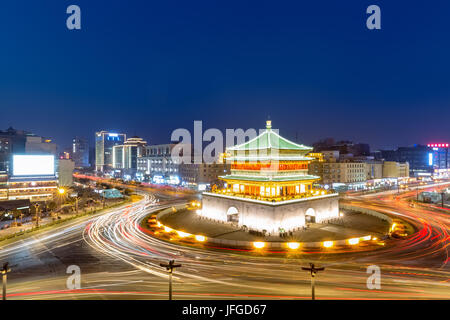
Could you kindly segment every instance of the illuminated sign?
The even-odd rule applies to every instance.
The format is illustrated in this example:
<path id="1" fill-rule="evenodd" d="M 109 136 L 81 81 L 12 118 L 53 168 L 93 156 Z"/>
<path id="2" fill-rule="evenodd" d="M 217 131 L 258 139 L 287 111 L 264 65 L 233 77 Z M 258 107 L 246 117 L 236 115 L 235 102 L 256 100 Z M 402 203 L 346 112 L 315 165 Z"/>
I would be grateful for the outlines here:
<path id="1" fill-rule="evenodd" d="M 16 176 L 53 175 L 55 174 L 55 164 L 53 155 L 13 155 L 13 175 Z"/>
<path id="2" fill-rule="evenodd" d="M 433 155 L 432 153 L 428 153 L 428 165 L 432 166 L 433 164 Z"/>
<path id="3" fill-rule="evenodd" d="M 118 134 L 116 133 L 109 133 L 109 136 L 112 137 L 118 137 Z"/>
<path id="4" fill-rule="evenodd" d="M 441 148 L 448 148 L 449 146 L 449 144 L 447 143 L 434 143 L 430 144 L 427 144 L 428 147 Z"/>

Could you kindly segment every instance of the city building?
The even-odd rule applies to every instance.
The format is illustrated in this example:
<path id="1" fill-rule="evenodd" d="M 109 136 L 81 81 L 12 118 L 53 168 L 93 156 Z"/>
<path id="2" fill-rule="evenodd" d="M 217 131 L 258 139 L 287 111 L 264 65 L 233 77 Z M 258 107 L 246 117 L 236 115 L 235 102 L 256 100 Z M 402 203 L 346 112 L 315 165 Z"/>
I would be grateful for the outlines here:
<path id="1" fill-rule="evenodd" d="M 449 177 L 450 166 L 449 149 L 449 143 L 433 143 L 426 145 L 415 145 L 411 147 L 400 147 L 395 150 L 381 150 L 382 158 L 387 161 L 404 162 L 408 162 L 409 164 L 410 176 L 416 177 L 427 176 L 432 176 L 436 171 L 439 175 Z"/>
<path id="2" fill-rule="evenodd" d="M 348 184 L 356 187 L 367 180 L 366 164 L 361 161 L 354 161 L 349 159 L 341 160 L 334 158 L 328 160 L 323 162 L 315 161 L 310 164 L 309 173 L 321 177 L 318 182 L 326 186 L 331 187 L 334 183 Z"/>
<path id="3" fill-rule="evenodd" d="M 25 148 L 25 153 L 28 154 L 32 154 L 36 155 L 39 154 L 51 154 L 56 156 L 57 152 L 57 147 L 55 143 L 53 143 L 51 139 L 38 136 L 28 136 L 26 137 Z"/>
<path id="4" fill-rule="evenodd" d="M 351 141 L 336 141 L 332 138 L 328 138 L 313 144 L 315 154 L 316 153 L 325 151 L 339 151 L 340 155 L 347 154 L 351 154 L 354 156 L 370 156 L 370 147 L 368 144 L 360 143 L 354 143 Z"/>
<path id="5" fill-rule="evenodd" d="M 57 169 L 58 185 L 60 186 L 64 186 L 69 187 L 73 185 L 73 173 L 75 168 L 75 164 L 73 160 L 69 159 L 59 159 L 58 162 L 58 171 Z"/>
<path id="6" fill-rule="evenodd" d="M 113 170 L 113 147 L 116 145 L 122 145 L 126 140 L 126 134 L 110 132 L 106 131 L 100 131 L 95 133 L 95 167 L 96 171 L 109 172 Z"/>
<path id="7" fill-rule="evenodd" d="M 75 137 L 72 142 L 72 150 L 71 154 L 76 168 L 86 168 L 90 167 L 89 158 L 89 146 L 87 140 L 83 139 L 84 138 Z"/>
<path id="8" fill-rule="evenodd" d="M 179 174 L 181 181 L 182 185 L 193 188 L 198 190 L 203 191 L 210 188 L 214 185 L 219 186 L 223 185 L 223 181 L 219 177 L 230 173 L 231 165 L 230 163 L 222 163 L 219 161 L 212 163 L 202 163 L 198 164 L 192 163 L 183 163 L 179 165 Z"/>
<path id="9" fill-rule="evenodd" d="M 259 136 L 244 143 L 227 149 L 226 162 L 231 164 L 231 173 L 220 177 L 225 183 L 224 188 L 215 188 L 210 192 L 203 192 L 202 197 L 203 206 L 199 213 L 202 217 L 222 222 L 235 224 L 245 229 L 255 230 L 271 234 L 282 233 L 296 230 L 305 226 L 308 221 L 319 223 L 339 216 L 338 197 L 336 193 L 322 189 L 317 189 L 312 186 L 320 177 L 308 174 L 308 165 L 312 158 L 306 156 L 313 148 L 292 142 L 278 135 L 272 128 L 270 119 L 266 124 L 266 129 Z"/>
<path id="10" fill-rule="evenodd" d="M 378 180 L 383 178 L 383 162 L 381 161 L 373 160 L 372 160 L 365 161 L 366 180 L 368 181 L 373 180 Z"/>
<path id="11" fill-rule="evenodd" d="M 123 145 L 117 145 L 113 146 L 113 167 L 115 171 L 119 170 L 122 177 L 125 176 L 129 177 L 131 179 L 135 179 L 138 168 L 138 159 L 146 155 L 146 148 L 147 142 L 140 138 L 134 135 L 134 137 L 127 139 Z"/>
<path id="12" fill-rule="evenodd" d="M 316 160 L 310 163 L 309 168 L 309 173 L 321 177 L 318 183 L 322 184 L 325 188 L 331 188 L 339 190 L 355 190 L 366 189 L 369 187 L 376 187 L 390 185 L 394 183 L 387 178 L 399 177 L 409 177 L 404 173 L 405 168 L 408 169 L 408 164 L 394 162 L 394 167 L 388 163 L 385 169 L 384 161 L 375 160 L 370 156 L 364 156 L 354 157 L 349 154 L 341 155 L 335 150 L 330 151 L 322 151 L 324 160 L 320 161 Z M 394 168 L 396 169 L 394 176 Z"/>
<path id="13" fill-rule="evenodd" d="M 383 178 L 405 178 L 409 177 L 409 163 L 407 162 L 401 163 L 393 161 L 384 161 L 383 164 Z"/>
<path id="14" fill-rule="evenodd" d="M 161 144 L 157 145 L 151 145 L 146 147 L 146 156 L 138 158 L 138 173 L 144 181 L 145 180 L 155 183 L 163 183 L 176 184 L 180 183 L 179 168 L 180 162 L 178 157 L 172 157 L 172 149 L 179 144 Z"/>
<path id="15" fill-rule="evenodd" d="M 27 199 L 31 201 L 45 201 L 53 199 L 58 186 L 58 180 L 55 174 L 55 159 L 54 155 L 21 155 L 12 155 L 12 167 L 9 173 L 5 179 L 4 173 L 0 179 L 3 181 L 0 185 L 0 200 L 18 200 Z M 7 178 L 6 185 L 4 182 Z"/>
<path id="16" fill-rule="evenodd" d="M 31 133 L 23 130 L 17 130 L 11 127 L 4 131 L 0 131 L 0 170 L 9 171 L 10 167 L 11 158 L 12 154 L 24 154 L 27 152 L 26 148 L 26 144 L 28 137 L 34 137 L 40 143 L 42 142 L 42 138 L 38 137 Z M 35 145 L 32 143 L 33 139 L 28 140 L 28 152 L 33 152 Z M 53 144 L 51 144 L 51 153 L 56 155 L 56 146 Z M 36 147 L 37 151 L 42 154 L 42 148 Z"/>

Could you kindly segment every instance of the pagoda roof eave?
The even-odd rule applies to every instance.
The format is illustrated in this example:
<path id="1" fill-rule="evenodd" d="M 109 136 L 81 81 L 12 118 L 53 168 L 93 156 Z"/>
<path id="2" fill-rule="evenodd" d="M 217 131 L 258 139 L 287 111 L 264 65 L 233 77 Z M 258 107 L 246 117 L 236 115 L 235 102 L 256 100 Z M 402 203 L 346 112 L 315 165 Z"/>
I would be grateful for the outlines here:
<path id="1" fill-rule="evenodd" d="M 258 150 L 271 149 L 286 150 L 307 151 L 311 151 L 314 149 L 311 147 L 295 143 L 289 140 L 282 137 L 277 133 L 271 129 L 267 129 L 256 137 L 244 143 L 231 147 L 227 148 L 227 151 L 235 151 Z"/>

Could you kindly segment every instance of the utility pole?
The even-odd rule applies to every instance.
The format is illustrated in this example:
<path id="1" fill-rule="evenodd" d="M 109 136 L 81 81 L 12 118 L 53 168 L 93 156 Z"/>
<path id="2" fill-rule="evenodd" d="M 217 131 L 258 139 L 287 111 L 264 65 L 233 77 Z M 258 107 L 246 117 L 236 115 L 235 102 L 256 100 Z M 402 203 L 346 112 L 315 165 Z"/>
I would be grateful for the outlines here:
<path id="1" fill-rule="evenodd" d="M 170 260 L 168 264 L 166 263 L 160 263 L 160 266 L 166 268 L 166 269 L 169 273 L 169 300 L 172 300 L 172 279 L 173 269 L 179 267 L 181 267 L 181 264 L 175 264 L 175 262 L 174 260 Z"/>
<path id="2" fill-rule="evenodd" d="M 444 208 L 444 198 L 445 192 L 441 192 L 440 195 L 441 193 L 441 207 Z"/>
<path id="3" fill-rule="evenodd" d="M 302 267 L 302 270 L 306 271 L 310 271 L 311 277 L 311 282 L 312 296 L 312 300 L 315 300 L 315 276 L 318 271 L 322 271 L 326 269 L 323 267 L 317 267 L 317 269 L 313 263 L 310 263 L 310 267 Z"/>
<path id="4" fill-rule="evenodd" d="M 7 262 L 5 262 L 1 270 L 2 278 L 3 289 L 2 290 L 2 299 L 5 300 L 6 300 L 6 295 L 7 277 L 7 273 L 11 271 L 9 267 L 9 263 Z"/>

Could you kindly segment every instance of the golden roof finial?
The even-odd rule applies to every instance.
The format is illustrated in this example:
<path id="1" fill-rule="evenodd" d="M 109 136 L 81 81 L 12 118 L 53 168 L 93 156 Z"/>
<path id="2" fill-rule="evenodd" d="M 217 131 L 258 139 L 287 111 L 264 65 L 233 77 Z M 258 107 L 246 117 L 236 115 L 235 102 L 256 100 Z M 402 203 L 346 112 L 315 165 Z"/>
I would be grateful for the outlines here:
<path id="1" fill-rule="evenodd" d="M 267 129 L 271 129 L 272 125 L 271 124 L 271 120 L 267 120 L 266 123 L 266 127 Z"/>

